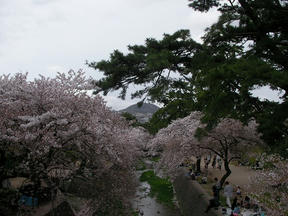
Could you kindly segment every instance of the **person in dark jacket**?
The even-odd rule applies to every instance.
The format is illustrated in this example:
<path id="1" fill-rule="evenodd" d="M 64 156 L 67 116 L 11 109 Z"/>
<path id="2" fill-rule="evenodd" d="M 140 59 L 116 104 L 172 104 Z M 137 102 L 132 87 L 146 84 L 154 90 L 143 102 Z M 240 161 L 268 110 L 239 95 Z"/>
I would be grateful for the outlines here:
<path id="1" fill-rule="evenodd" d="M 205 213 L 208 213 L 210 209 L 214 207 L 214 208 L 218 208 L 220 204 L 219 199 L 219 192 L 221 188 L 220 187 L 220 183 L 218 182 L 218 178 L 216 178 L 218 177 L 214 178 L 215 183 L 212 188 L 213 194 L 213 198 L 209 200 L 209 206 L 208 204 L 206 211 L 205 209 Z"/>

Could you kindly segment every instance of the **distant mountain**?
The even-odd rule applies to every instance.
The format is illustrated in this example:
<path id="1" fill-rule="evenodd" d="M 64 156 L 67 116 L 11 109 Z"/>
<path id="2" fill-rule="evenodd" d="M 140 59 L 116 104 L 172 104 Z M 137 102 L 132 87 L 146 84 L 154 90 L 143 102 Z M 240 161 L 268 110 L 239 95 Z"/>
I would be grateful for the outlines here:
<path id="1" fill-rule="evenodd" d="M 143 105 L 139 107 L 137 104 L 132 105 L 122 110 L 119 111 L 121 112 L 127 112 L 132 114 L 133 113 L 155 113 L 159 108 L 159 107 L 153 104 L 143 103 Z"/>
<path id="2" fill-rule="evenodd" d="M 135 116 L 139 122 L 144 123 L 149 121 L 149 120 L 152 116 L 159 108 L 159 107 L 153 104 L 143 103 L 144 104 L 140 107 L 136 104 L 130 106 L 124 109 L 119 111 L 119 112 L 123 113 L 126 112 L 131 114 Z"/>

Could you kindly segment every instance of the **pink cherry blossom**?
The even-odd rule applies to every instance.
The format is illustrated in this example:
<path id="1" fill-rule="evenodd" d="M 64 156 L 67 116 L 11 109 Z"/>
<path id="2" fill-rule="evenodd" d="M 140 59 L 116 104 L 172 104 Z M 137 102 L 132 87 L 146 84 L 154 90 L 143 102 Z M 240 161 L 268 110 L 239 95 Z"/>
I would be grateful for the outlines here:
<path id="1" fill-rule="evenodd" d="M 71 71 L 67 74 L 58 73 L 57 78 L 47 78 L 41 76 L 33 81 L 27 81 L 27 74 L 18 74 L 14 76 L 4 75 L 0 77 L 0 134 L 1 150 L 6 149 L 16 154 L 23 154 L 24 159 L 23 166 L 32 181 L 38 178 L 45 179 L 51 185 L 58 187 L 55 179 L 71 179 L 80 174 L 86 178 L 92 177 L 103 182 L 103 187 L 107 190 L 104 197 L 124 199 L 132 187 L 133 177 L 133 164 L 139 155 L 140 150 L 149 137 L 143 129 L 131 128 L 128 123 L 117 113 L 107 108 L 103 99 L 99 95 L 89 96 L 86 90 L 92 89 L 91 79 L 86 78 L 83 71 Z M 92 201 L 95 209 L 105 202 L 104 198 Z M 105 186 L 106 178 L 108 180 Z"/>
<path id="2" fill-rule="evenodd" d="M 191 160 L 191 157 L 197 157 L 212 153 L 219 156 L 223 161 L 226 172 L 220 181 L 222 186 L 227 177 L 232 173 L 229 167 L 229 163 L 233 160 L 240 159 L 242 155 L 250 146 L 262 144 L 260 137 L 256 130 L 257 126 L 256 122 L 251 120 L 248 125 L 245 125 L 238 120 L 227 118 L 221 120 L 218 125 L 211 130 L 206 131 L 204 136 L 196 137 L 197 130 L 201 129 L 205 130 L 205 124 L 201 123 L 202 114 L 199 112 L 192 112 L 190 115 L 184 118 L 173 121 L 167 128 L 161 129 L 150 143 L 150 150 L 163 150 L 162 158 L 159 167 L 164 166 L 168 174 L 176 176 L 175 175 L 180 164 L 187 160 Z"/>
<path id="3" fill-rule="evenodd" d="M 288 211 L 288 172 L 287 174 L 288 166 L 288 161 L 284 159 L 279 156 L 274 154 L 275 155 L 264 155 L 261 162 L 264 164 L 264 170 L 257 171 L 257 175 L 251 179 L 251 183 L 248 188 L 248 189 L 252 195 L 254 200 L 258 202 L 258 203 L 266 209 L 267 215 L 276 216 L 283 215 L 287 215 Z"/>

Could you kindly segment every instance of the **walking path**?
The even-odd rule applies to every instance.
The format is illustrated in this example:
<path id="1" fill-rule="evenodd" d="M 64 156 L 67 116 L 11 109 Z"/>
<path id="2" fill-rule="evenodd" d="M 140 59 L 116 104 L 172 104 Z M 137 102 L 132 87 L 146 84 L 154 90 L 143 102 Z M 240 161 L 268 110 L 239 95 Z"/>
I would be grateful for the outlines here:
<path id="1" fill-rule="evenodd" d="M 228 181 L 235 185 L 240 185 L 238 186 L 242 187 L 249 184 L 249 178 L 255 176 L 257 172 L 254 170 L 250 168 L 242 166 L 238 166 L 230 165 L 230 168 L 232 172 L 230 176 L 227 178 L 227 182 Z M 218 177 L 219 180 L 226 172 L 224 169 L 220 170 L 216 168 L 209 167 L 208 170 L 208 176 Z M 203 168 L 202 168 L 203 170 L 205 169 Z"/>
<path id="2" fill-rule="evenodd" d="M 209 201 L 212 197 L 202 188 L 200 184 L 196 181 L 191 180 L 191 178 L 186 175 L 188 170 L 185 168 L 180 168 L 179 170 L 179 174 L 175 180 L 173 185 L 176 192 L 177 199 L 179 203 L 183 216 L 219 216 L 220 214 L 220 209 L 216 210 L 212 209 L 207 213 L 204 213 L 209 203 Z"/>
<path id="3" fill-rule="evenodd" d="M 222 209 L 220 206 L 218 210 L 211 209 L 209 213 L 204 213 L 204 212 L 208 205 L 210 199 L 212 198 L 207 191 L 207 186 L 206 190 L 196 181 L 192 180 L 186 176 L 188 169 L 186 168 L 179 168 L 179 174 L 174 183 L 174 186 L 181 209 L 184 216 L 205 216 L 216 216 L 222 215 L 221 211 Z M 254 176 L 257 172 L 247 167 L 230 165 L 231 173 L 227 180 L 234 185 L 238 185 L 242 188 L 249 183 L 249 178 Z M 225 174 L 225 170 L 220 170 L 215 168 L 209 167 L 208 170 L 208 177 L 211 178 L 218 177 L 219 180 Z M 201 171 L 205 171 L 204 166 Z M 206 185 L 209 186 L 209 190 L 211 190 L 210 185 Z"/>
<path id="4" fill-rule="evenodd" d="M 212 209 L 208 214 L 204 213 L 204 212 L 208 205 L 209 201 L 212 197 L 207 192 L 197 181 L 193 181 L 186 176 L 188 169 L 186 168 L 179 168 L 179 174 L 175 181 L 173 185 L 176 192 L 177 197 L 183 216 L 199 216 L 197 215 L 217 216 L 221 215 L 221 207 L 217 210 Z M 148 195 L 150 190 L 150 185 L 145 182 L 139 182 L 139 186 L 137 187 L 137 191 L 133 200 L 132 204 L 135 210 L 137 210 L 140 214 L 138 215 L 157 216 L 179 216 L 180 212 L 176 209 L 172 209 L 164 205 L 157 202 L 155 197 L 154 199 Z M 233 184 L 238 185 L 242 188 L 249 183 L 249 177 L 255 176 L 256 171 L 246 167 L 240 166 L 235 166 L 231 165 L 230 167 L 232 172 L 227 180 Z M 208 176 L 211 178 L 217 177 L 220 179 L 225 173 L 224 169 L 220 170 L 216 168 L 208 167 Z M 40 208 L 35 210 L 34 215 L 43 215 L 47 213 L 51 208 L 51 203 L 48 203 Z M 144 171 L 138 172 L 138 179 L 140 174 Z M 150 164 L 150 168 L 154 168 L 152 164 Z M 205 171 L 204 166 L 201 170 Z M 148 165 L 148 162 L 146 160 L 146 165 Z M 58 205 L 59 201 L 55 204 Z"/>

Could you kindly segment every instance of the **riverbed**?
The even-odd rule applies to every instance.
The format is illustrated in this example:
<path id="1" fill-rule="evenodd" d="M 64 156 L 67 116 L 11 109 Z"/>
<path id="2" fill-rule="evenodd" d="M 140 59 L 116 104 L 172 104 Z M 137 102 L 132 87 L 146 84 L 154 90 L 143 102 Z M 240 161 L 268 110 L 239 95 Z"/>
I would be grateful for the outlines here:
<path id="1" fill-rule="evenodd" d="M 158 202 L 156 198 L 157 197 L 151 197 L 149 194 L 150 190 L 150 186 L 147 182 L 143 182 L 139 181 L 139 178 L 143 172 L 144 172 L 150 169 L 145 169 L 147 170 L 137 171 L 136 174 L 138 180 L 138 184 L 134 198 L 132 201 L 133 210 L 134 209 L 137 211 L 139 215 L 154 216 L 180 216 L 181 214 L 179 209 L 175 206 L 174 208 L 170 207 Z"/>

